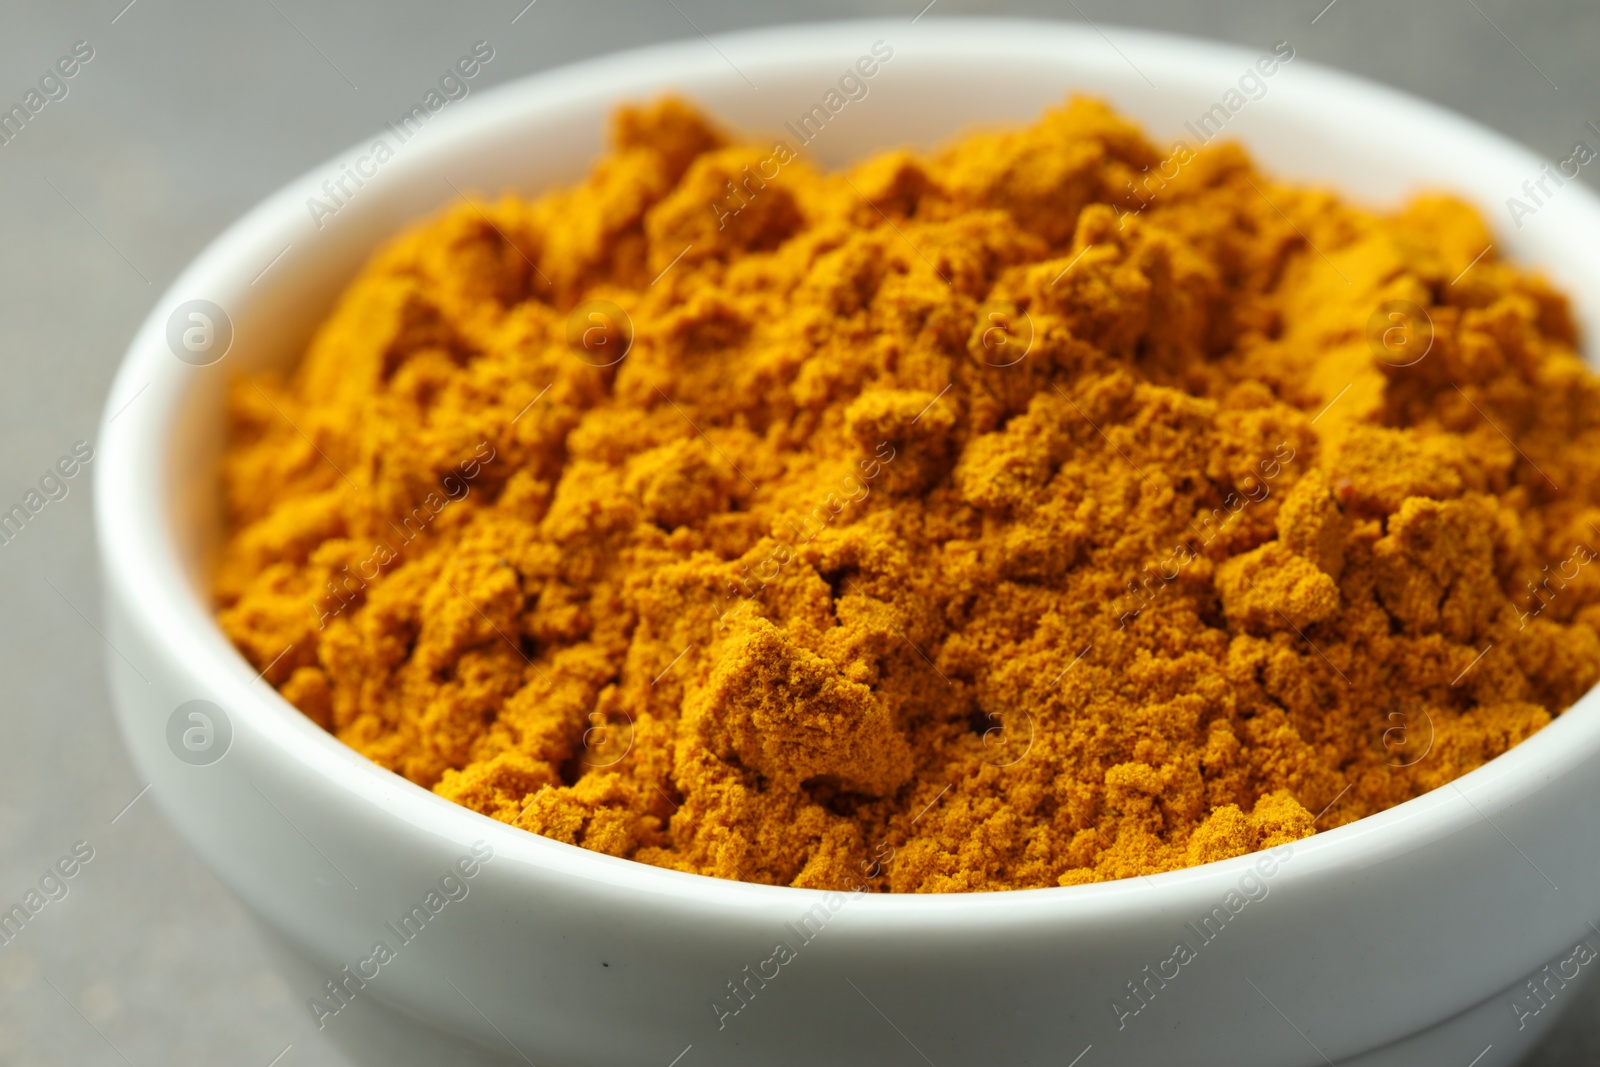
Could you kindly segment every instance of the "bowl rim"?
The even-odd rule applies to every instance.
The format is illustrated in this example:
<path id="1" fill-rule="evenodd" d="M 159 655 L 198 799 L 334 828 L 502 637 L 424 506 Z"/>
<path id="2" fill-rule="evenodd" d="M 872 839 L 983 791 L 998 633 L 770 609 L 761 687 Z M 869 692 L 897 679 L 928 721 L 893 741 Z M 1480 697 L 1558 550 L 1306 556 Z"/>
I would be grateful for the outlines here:
<path id="1" fill-rule="evenodd" d="M 499 856 L 537 868 L 660 898 L 743 906 L 785 904 L 803 911 L 828 891 L 730 881 L 605 855 L 536 835 L 456 804 L 372 762 L 312 722 L 266 684 L 222 633 L 200 591 L 191 587 L 177 545 L 164 462 L 173 425 L 191 393 L 194 369 L 175 361 L 164 343 L 166 312 L 192 293 L 237 287 L 271 257 L 288 225 L 304 225 L 303 199 L 353 151 L 349 147 L 269 195 L 210 242 L 159 298 L 133 338 L 115 377 L 100 421 L 94 491 L 97 534 L 106 599 L 169 646 L 180 646 L 183 665 L 230 711 L 237 741 L 243 731 L 276 759 L 319 775 L 353 803 L 380 808 L 419 833 L 464 842 L 487 839 Z M 1600 752 L 1600 699 L 1593 690 L 1530 739 L 1450 783 L 1386 810 L 1294 843 L 1296 877 L 1333 870 L 1349 873 L 1454 835 L 1524 799 L 1545 781 Z M 751 65 L 811 59 L 890 30 L 905 33 L 905 22 L 867 19 L 779 25 L 638 47 L 531 74 L 483 91 L 440 122 L 418 158 L 490 129 L 504 119 L 568 97 L 603 91 L 615 99 L 648 94 L 672 74 L 721 65 L 720 51 L 737 53 Z M 863 893 L 855 906 L 882 923 L 925 925 L 957 909 L 972 919 L 1027 921 L 1040 914 L 1086 916 L 1139 899 L 1160 910 L 1195 899 L 1221 899 L 1260 859 L 1254 853 L 1195 867 L 1102 883 L 976 893 Z M 1374 114 L 1385 110 L 1428 122 L 1445 136 L 1535 173 L 1542 160 L 1501 135 L 1419 97 L 1300 59 L 1294 77 L 1307 88 Z M 917 47 L 935 55 L 972 51 L 1010 55 L 1105 45 L 1101 28 L 1075 22 L 988 17 L 927 19 L 915 27 Z M 1143 53 L 1234 72 L 1256 58 L 1250 50 L 1190 37 L 1115 27 L 1117 39 Z M 1561 207 L 1585 231 L 1600 237 L 1600 197 L 1575 182 Z M 108 651 L 112 682 L 122 667 Z M 412 164 L 399 160 L 393 182 Z"/>

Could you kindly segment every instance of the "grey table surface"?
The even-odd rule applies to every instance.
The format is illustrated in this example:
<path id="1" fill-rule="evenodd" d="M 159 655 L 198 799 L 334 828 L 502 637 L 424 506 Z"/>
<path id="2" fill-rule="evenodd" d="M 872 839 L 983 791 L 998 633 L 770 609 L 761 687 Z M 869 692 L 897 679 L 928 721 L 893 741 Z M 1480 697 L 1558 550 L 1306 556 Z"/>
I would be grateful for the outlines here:
<path id="1" fill-rule="evenodd" d="M 9 1 L 0 12 L 0 103 L 12 104 L 79 40 L 95 55 L 15 141 L 0 147 L 0 367 L 0 500 L 19 498 L 76 440 L 92 441 L 113 370 L 137 325 L 175 274 L 227 224 L 275 188 L 371 132 L 476 39 L 491 40 L 497 56 L 480 77 L 479 87 L 628 46 L 783 21 L 869 16 L 911 19 L 926 0 L 826 1 L 803 6 L 756 0 L 488 0 L 453 5 L 406 0 L 229 0 L 211 5 L 168 0 Z M 314 1030 L 309 1013 L 271 967 L 243 908 L 163 822 L 125 753 L 110 712 L 98 626 L 100 598 L 88 477 L 80 477 L 0 553 L 0 893 L 8 905 L 77 840 L 90 841 L 96 856 L 70 889 L 0 953 L 0 1065 L 337 1065 L 346 1062 Z M 1588 120 L 1600 121 L 1600 6 L 1589 0 L 1443 0 L 1421 3 L 1327 0 L 1078 0 L 985 4 L 940 0 L 924 17 L 997 13 L 1093 21 L 1113 40 L 1120 25 L 1154 28 L 1259 47 L 1288 37 L 1302 56 L 1414 92 L 1510 134 L 1550 159 L 1563 159 Z M 1526 1061 L 1544 1067 L 1600 1061 L 1600 988 L 1593 987 Z"/>

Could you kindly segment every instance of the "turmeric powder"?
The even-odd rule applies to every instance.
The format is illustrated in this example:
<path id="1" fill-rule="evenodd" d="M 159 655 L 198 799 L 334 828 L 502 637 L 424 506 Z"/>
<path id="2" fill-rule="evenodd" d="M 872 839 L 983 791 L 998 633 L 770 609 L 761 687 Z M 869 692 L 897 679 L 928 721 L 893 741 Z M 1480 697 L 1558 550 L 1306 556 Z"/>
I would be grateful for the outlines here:
<path id="1" fill-rule="evenodd" d="M 780 885 L 907 892 L 995 890 L 1084 883 L 1183 868 L 1307 837 L 1443 785 L 1537 732 L 1600 677 L 1600 568 L 1588 570 L 1600 521 L 1600 383 L 1581 363 L 1568 303 L 1545 282 L 1498 259 L 1474 209 L 1437 195 L 1384 214 L 1264 174 L 1231 142 L 1161 151 L 1101 102 L 1075 98 L 1026 129 L 974 133 L 933 154 L 889 151 L 835 174 L 819 173 L 788 145 L 738 142 L 674 99 L 619 111 L 609 152 L 579 184 L 540 196 L 458 203 L 396 238 L 352 282 L 293 374 L 237 383 L 224 476 L 228 535 L 214 581 L 221 626 L 296 707 L 366 756 L 453 801 L 552 839 L 681 871 Z"/>

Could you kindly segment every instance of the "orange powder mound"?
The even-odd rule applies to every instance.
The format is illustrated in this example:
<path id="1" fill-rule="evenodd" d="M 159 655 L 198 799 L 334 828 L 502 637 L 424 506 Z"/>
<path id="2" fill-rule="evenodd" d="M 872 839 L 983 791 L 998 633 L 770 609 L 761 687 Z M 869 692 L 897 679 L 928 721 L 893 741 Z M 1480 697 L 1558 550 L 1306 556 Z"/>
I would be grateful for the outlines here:
<path id="1" fill-rule="evenodd" d="M 580 184 L 533 198 L 457 204 L 396 238 L 352 282 L 291 377 L 238 382 L 225 473 L 228 536 L 214 584 L 222 626 L 252 663 L 300 710 L 371 759 L 457 803 L 562 842 L 683 871 L 790 886 L 950 892 L 1077 884 L 1181 868 L 1296 840 L 1436 788 L 1531 736 L 1600 675 L 1600 568 L 1587 569 L 1600 528 L 1600 387 L 1579 360 L 1568 304 L 1541 280 L 1498 260 L 1482 219 L 1462 202 L 1430 196 L 1388 215 L 1261 174 L 1233 143 L 1163 152 L 1100 102 L 1076 98 L 1027 129 L 977 133 L 929 155 L 892 151 L 835 174 L 820 174 L 786 144 L 732 142 L 687 105 L 671 100 L 619 113 L 610 151 Z"/>

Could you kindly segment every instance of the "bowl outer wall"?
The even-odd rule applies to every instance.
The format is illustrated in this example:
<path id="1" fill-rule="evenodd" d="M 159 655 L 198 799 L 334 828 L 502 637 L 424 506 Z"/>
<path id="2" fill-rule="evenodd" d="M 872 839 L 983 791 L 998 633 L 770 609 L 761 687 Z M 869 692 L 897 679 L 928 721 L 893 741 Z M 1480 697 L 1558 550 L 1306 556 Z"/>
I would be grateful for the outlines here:
<path id="1" fill-rule="evenodd" d="M 449 108 L 319 229 L 305 205 L 370 139 L 274 195 L 227 231 L 173 284 L 134 339 L 108 400 L 95 476 L 114 698 L 129 747 L 171 820 L 217 872 L 263 918 L 331 971 L 358 960 L 474 840 L 496 850 L 466 899 L 447 908 L 359 993 L 493 1045 L 484 1015 L 537 1062 L 598 1063 L 696 1049 L 694 1061 L 859 1062 L 906 1054 L 899 1028 L 931 1057 L 1051 1062 L 1090 1043 L 1115 1063 L 1213 1049 L 1234 1064 L 1320 1062 L 1295 1027 L 1336 1058 L 1415 1032 L 1495 993 L 1569 948 L 1598 910 L 1600 831 L 1580 814 L 1600 805 L 1600 726 L 1592 694 L 1538 736 L 1445 789 L 1296 845 L 1269 890 L 1122 1028 L 1109 1003 L 1241 882 L 1254 857 L 1112 884 L 984 895 L 852 898 L 745 1009 L 719 1026 L 709 1002 L 763 959 L 821 893 L 718 881 L 614 859 L 527 834 L 451 804 L 371 764 L 291 709 L 222 638 L 200 591 L 215 538 L 215 474 L 222 438 L 221 393 L 228 376 L 292 361 L 344 282 L 385 236 L 464 191 L 535 190 L 577 177 L 601 147 L 599 133 L 613 104 L 677 88 L 744 128 L 772 130 L 805 112 L 875 40 L 890 42 L 895 56 L 808 149 L 830 166 L 895 142 L 928 143 L 975 123 L 1025 121 L 1075 87 L 1097 91 L 1166 140 L 1219 99 L 1259 53 L 1117 29 L 1114 49 L 1095 30 L 1047 22 L 933 20 L 780 28 L 647 48 L 521 80 Z M 1429 104 L 1295 59 L 1229 125 L 1269 169 L 1387 203 L 1420 186 L 1452 186 L 1505 230 L 1500 205 L 1541 162 L 1514 144 Z M 1521 230 L 1500 233 L 1500 252 L 1539 266 L 1572 295 L 1581 322 L 1600 320 L 1600 205 L 1574 182 Z M 164 343 L 168 312 L 193 296 L 216 300 L 234 319 L 234 347 L 220 364 L 197 369 L 175 359 Z M 220 763 L 190 767 L 166 749 L 166 721 L 178 703 L 202 697 L 226 709 L 235 734 Z"/>

